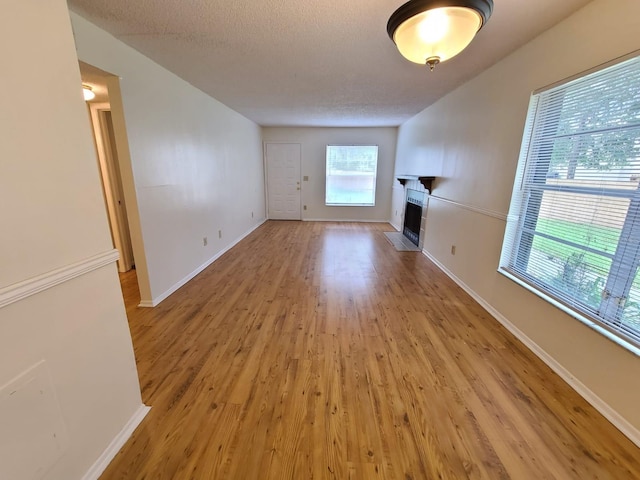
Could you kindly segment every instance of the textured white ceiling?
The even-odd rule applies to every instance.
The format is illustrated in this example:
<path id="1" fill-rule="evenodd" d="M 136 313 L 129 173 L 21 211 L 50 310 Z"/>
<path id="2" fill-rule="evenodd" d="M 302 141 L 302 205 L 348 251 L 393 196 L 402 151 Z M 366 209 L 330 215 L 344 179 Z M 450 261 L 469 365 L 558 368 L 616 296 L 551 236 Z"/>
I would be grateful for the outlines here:
<path id="1" fill-rule="evenodd" d="M 496 0 L 492 17 L 467 50 L 453 59 L 438 66 L 434 72 L 403 59 L 386 33 L 386 21 L 403 0 L 223 0 L 67 0 L 71 9 L 218 100 L 263 126 L 397 126 L 517 48 L 589 2 L 589 0 Z"/>

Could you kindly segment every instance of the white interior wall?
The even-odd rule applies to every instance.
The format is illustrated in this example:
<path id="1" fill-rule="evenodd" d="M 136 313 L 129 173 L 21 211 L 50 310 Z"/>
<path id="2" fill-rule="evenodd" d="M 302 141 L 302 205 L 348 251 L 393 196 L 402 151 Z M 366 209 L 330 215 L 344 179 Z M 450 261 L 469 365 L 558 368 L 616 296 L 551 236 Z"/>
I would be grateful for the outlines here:
<path id="1" fill-rule="evenodd" d="M 302 181 L 302 204 L 307 206 L 307 210 L 302 210 L 302 220 L 380 221 L 388 222 L 391 205 L 391 191 L 397 135 L 397 128 L 360 128 L 266 127 L 262 129 L 264 143 L 301 143 L 301 177 L 308 176 L 309 181 Z M 349 207 L 325 206 L 326 145 L 378 145 L 378 169 L 376 183 L 376 205 L 372 207 Z"/>
<path id="2" fill-rule="evenodd" d="M 71 13 L 79 59 L 120 77 L 120 85 L 142 236 L 149 281 L 149 298 L 142 298 L 143 305 L 155 305 L 265 220 L 264 170 L 260 127 L 187 83 L 76 14 Z M 203 237 L 209 241 L 204 247 Z"/>
<path id="3" fill-rule="evenodd" d="M 399 130 L 396 172 L 421 174 L 425 171 L 440 172 L 429 206 L 424 250 L 478 297 L 489 309 L 519 330 L 532 342 L 530 346 L 558 369 L 583 394 L 640 443 L 640 415 L 639 358 L 497 273 L 499 258 L 530 94 L 534 90 L 591 68 L 640 48 L 640 2 L 633 0 L 596 0 L 401 126 Z M 457 247 L 455 256 L 451 255 L 451 244 Z"/>
<path id="4" fill-rule="evenodd" d="M 116 258 L 110 238 L 94 150 L 66 3 L 62 0 L 41 1 L 27 0 L 4 3 L 0 20 L 0 55 L 4 66 L 0 94 L 0 222 L 0 414 L 0 478 L 19 480 L 30 478 L 59 479 L 80 479 L 142 407 L 133 351 L 115 265 Z M 36 388 L 21 375 L 34 367 L 45 381 Z"/>

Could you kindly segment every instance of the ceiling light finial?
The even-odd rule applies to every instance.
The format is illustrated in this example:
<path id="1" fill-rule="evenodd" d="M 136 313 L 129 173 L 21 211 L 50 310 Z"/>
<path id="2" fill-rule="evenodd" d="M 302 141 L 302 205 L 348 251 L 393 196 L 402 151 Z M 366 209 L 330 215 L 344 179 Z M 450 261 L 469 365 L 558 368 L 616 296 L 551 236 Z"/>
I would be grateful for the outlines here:
<path id="1" fill-rule="evenodd" d="M 430 70 L 430 71 L 434 71 L 435 66 L 440 63 L 440 57 L 438 56 L 433 56 L 426 59 L 426 65 L 428 65 Z"/>
<path id="2" fill-rule="evenodd" d="M 458 54 L 468 46 L 478 32 L 490 17 L 493 9 L 493 0 L 410 0 L 395 11 L 390 18 L 387 25 L 387 32 L 403 56 L 414 63 L 427 64 L 432 72 L 436 64 L 447 60 Z"/>

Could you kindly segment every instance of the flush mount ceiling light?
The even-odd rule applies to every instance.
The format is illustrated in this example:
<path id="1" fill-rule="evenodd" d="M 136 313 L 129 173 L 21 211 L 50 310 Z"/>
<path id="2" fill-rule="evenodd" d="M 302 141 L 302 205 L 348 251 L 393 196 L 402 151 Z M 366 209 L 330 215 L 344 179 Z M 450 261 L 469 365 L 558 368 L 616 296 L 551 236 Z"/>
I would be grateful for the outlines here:
<path id="1" fill-rule="evenodd" d="M 411 0 L 403 5 L 394 12 L 387 23 L 387 32 L 396 45 L 400 53 L 409 60 L 415 63 L 428 65 L 431 71 L 439 63 L 447 60 L 458 54 L 471 43 L 476 34 L 489 18 L 493 9 L 493 0 Z"/>
<path id="2" fill-rule="evenodd" d="M 96 95 L 95 94 L 92 90 L 92 87 L 88 85 L 84 84 L 82 85 L 84 98 L 85 101 L 89 101 L 94 99 Z"/>

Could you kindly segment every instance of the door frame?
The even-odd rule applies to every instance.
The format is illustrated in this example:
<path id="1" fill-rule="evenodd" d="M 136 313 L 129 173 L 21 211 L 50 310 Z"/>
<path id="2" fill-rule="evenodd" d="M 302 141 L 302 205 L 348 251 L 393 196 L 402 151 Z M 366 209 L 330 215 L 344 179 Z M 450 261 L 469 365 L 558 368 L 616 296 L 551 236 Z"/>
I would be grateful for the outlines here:
<path id="1" fill-rule="evenodd" d="M 134 258 L 126 211 L 126 206 L 119 166 L 114 155 L 112 145 L 115 141 L 106 124 L 106 112 L 111 112 L 110 103 L 90 103 L 89 108 L 102 183 L 104 196 L 114 247 L 118 250 L 120 257 L 117 262 L 119 272 L 126 272 L 134 266 Z"/>

